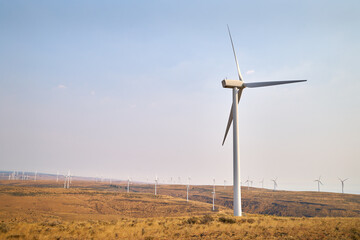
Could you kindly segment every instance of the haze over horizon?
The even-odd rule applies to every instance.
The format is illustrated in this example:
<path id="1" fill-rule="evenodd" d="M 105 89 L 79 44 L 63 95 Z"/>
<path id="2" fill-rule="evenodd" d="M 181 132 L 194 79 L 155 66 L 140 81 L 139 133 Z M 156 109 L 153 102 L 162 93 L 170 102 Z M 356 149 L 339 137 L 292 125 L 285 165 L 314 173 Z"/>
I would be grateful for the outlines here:
<path id="1" fill-rule="evenodd" d="M 278 177 L 278 188 L 288 190 L 318 190 L 315 181 L 321 174 L 324 185 L 322 191 L 341 192 L 339 178 L 350 178 L 344 186 L 347 193 L 360 193 L 360 110 L 360 71 L 358 66 L 360 49 L 360 3 L 356 1 L 303 1 L 299 2 L 277 1 L 184 1 L 178 2 L 152 1 L 121 2 L 78 1 L 74 2 L 52 1 L 0 1 L 0 170 L 33 171 L 64 174 L 69 170 L 79 176 L 101 176 L 125 180 L 129 176 L 136 180 L 154 179 L 156 175 L 165 179 L 181 177 L 183 181 L 190 175 L 194 184 L 211 184 L 214 177 L 220 185 L 225 178 L 228 184 L 232 184 L 232 128 L 224 146 L 221 145 L 231 104 L 231 90 L 222 88 L 221 79 L 238 79 L 226 25 L 230 26 L 241 71 L 245 82 L 278 80 L 307 79 L 305 83 L 244 90 L 239 106 L 241 171 L 243 181 L 249 177 L 254 180 L 254 186 L 260 186 L 259 181 L 264 178 L 269 189 L 271 178 Z"/>

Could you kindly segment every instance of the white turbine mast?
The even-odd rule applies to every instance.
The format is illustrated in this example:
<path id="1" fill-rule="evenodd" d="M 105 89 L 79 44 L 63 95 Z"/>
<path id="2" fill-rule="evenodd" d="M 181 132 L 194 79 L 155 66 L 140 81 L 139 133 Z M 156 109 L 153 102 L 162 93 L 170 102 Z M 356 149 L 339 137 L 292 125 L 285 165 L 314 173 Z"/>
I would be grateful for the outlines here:
<path id="1" fill-rule="evenodd" d="M 56 183 L 57 181 L 58 183 L 59 177 L 59 171 L 57 171 Z"/>
<path id="2" fill-rule="evenodd" d="M 157 194 L 157 190 L 158 178 L 156 174 L 155 183 L 155 197 Z"/>
<path id="3" fill-rule="evenodd" d="M 274 191 L 276 191 L 277 185 L 278 187 L 277 182 L 277 176 L 275 179 L 271 179 L 272 182 L 273 180 L 274 186 L 273 192 Z"/>
<path id="4" fill-rule="evenodd" d="M 341 183 L 342 187 L 342 192 L 344 195 L 344 182 L 350 178 L 347 178 L 343 180 L 339 178 L 338 178 Z"/>
<path id="5" fill-rule="evenodd" d="M 37 179 L 37 171 L 36 169 L 34 177 L 34 181 L 38 180 Z"/>
<path id="6" fill-rule="evenodd" d="M 245 182 L 245 185 L 247 182 L 248 187 L 248 191 L 249 189 L 250 184 L 252 188 L 253 181 L 249 179 L 249 176 L 248 178 Z"/>
<path id="7" fill-rule="evenodd" d="M 129 193 L 130 189 L 130 184 L 131 180 L 129 176 L 128 178 L 127 185 L 127 193 Z"/>
<path id="8" fill-rule="evenodd" d="M 258 182 L 261 183 L 262 188 L 264 188 L 264 179 L 263 179 L 260 181 Z"/>
<path id="9" fill-rule="evenodd" d="M 189 199 L 189 191 L 191 178 L 189 177 L 188 178 L 187 192 L 187 203 Z"/>
<path id="10" fill-rule="evenodd" d="M 69 189 L 70 187 L 71 179 L 71 175 L 70 170 L 69 170 L 67 175 L 65 175 L 65 179 L 64 186 L 65 189 Z"/>
<path id="11" fill-rule="evenodd" d="M 318 188 L 318 192 L 320 192 L 320 184 L 323 185 L 323 183 L 321 181 L 321 176 L 318 177 L 320 178 L 313 181 L 316 182 L 317 182 Z"/>
<path id="12" fill-rule="evenodd" d="M 212 190 L 213 201 L 212 210 L 215 211 L 215 196 L 216 192 L 215 183 L 215 177 L 213 180 L 213 192 Z"/>
<path id="13" fill-rule="evenodd" d="M 230 127 L 233 122 L 233 172 L 234 184 L 233 188 L 234 196 L 233 200 L 234 202 L 234 216 L 242 216 L 241 203 L 241 195 L 240 172 L 240 162 L 239 129 L 238 106 L 241 97 L 242 91 L 246 88 L 254 88 L 270 86 L 283 84 L 287 84 L 307 81 L 305 80 L 292 80 L 282 81 L 260 82 L 247 83 L 243 82 L 243 79 L 240 70 L 235 51 L 229 27 L 228 25 L 228 31 L 231 42 L 237 70 L 239 80 L 230 80 L 224 79 L 222 82 L 222 86 L 225 88 L 231 88 L 233 93 L 233 101 L 225 133 L 222 145 L 224 143 Z"/>

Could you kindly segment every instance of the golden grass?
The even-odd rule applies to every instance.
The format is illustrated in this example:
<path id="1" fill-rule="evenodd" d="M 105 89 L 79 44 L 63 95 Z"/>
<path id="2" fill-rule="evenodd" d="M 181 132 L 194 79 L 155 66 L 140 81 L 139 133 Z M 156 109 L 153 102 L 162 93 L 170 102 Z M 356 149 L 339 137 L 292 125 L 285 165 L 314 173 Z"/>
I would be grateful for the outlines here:
<path id="1" fill-rule="evenodd" d="M 132 187 L 132 193 L 126 194 L 125 184 L 116 184 L 112 186 L 102 183 L 85 182 L 75 181 L 71 189 L 63 189 L 61 183 L 57 184 L 51 181 L 0 181 L 0 239 L 157 239 L 360 239 L 360 217 L 344 218 L 340 217 L 336 218 L 328 217 L 323 218 L 283 217 L 249 214 L 244 217 L 238 218 L 232 217 L 232 210 L 225 207 L 230 197 L 231 192 L 230 187 L 224 190 L 219 188 L 217 202 L 224 205 L 217 205 L 218 212 L 211 212 L 212 206 L 209 202 L 211 188 L 207 186 L 194 186 L 191 190 L 190 201 L 186 203 L 184 186 L 164 185 L 159 185 L 159 195 L 155 198 L 150 185 L 136 185 Z M 339 208 L 345 209 L 345 213 L 359 211 L 359 196 L 355 195 L 322 193 L 275 192 L 257 189 L 251 191 L 244 190 L 245 199 L 250 199 L 258 204 L 247 206 L 245 201 L 245 209 L 256 212 L 256 207 L 263 209 L 277 209 L 277 204 L 284 200 L 283 207 L 277 213 L 284 214 L 297 213 L 294 215 L 314 212 L 311 207 L 320 208 L 320 212 L 324 213 L 339 203 Z M 304 208 L 304 203 L 310 206 L 310 208 Z"/>
<path id="2" fill-rule="evenodd" d="M 74 221 L 48 220 L 33 223 L 29 222 L 4 222 L 0 223 L 0 239 L 6 239 L 18 238 L 23 239 L 360 239 L 360 222 L 358 218 L 297 218 L 262 216 L 252 215 L 240 218 L 236 218 L 229 215 L 204 215 L 191 217 L 155 218 L 123 218 L 111 221 L 94 220 L 82 221 Z"/>

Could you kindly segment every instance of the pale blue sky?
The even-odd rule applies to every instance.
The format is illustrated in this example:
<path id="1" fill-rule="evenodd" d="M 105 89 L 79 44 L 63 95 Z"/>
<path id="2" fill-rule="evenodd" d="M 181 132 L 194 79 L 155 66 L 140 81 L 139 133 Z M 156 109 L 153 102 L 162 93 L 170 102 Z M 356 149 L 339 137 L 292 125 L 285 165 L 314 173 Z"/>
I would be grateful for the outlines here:
<path id="1" fill-rule="evenodd" d="M 115 178 L 153 179 L 156 173 L 162 179 L 192 176 L 194 183 L 211 183 L 213 176 L 220 182 L 232 182 L 232 135 L 230 134 L 225 146 L 221 146 L 231 102 L 231 90 L 221 88 L 220 81 L 225 77 L 236 78 L 236 71 L 226 25 L 230 25 L 244 81 L 308 79 L 308 83 L 257 89 L 245 89 L 240 105 L 241 172 L 243 180 L 248 176 L 257 182 L 264 178 L 270 188 L 270 178 L 278 176 L 280 189 L 316 190 L 314 179 L 321 175 L 324 183 L 323 190 L 340 192 L 341 186 L 336 177 L 350 178 L 346 185 L 347 191 L 360 193 L 360 149 L 360 93 L 360 71 L 358 66 L 360 49 L 360 2 L 354 1 L 96 1 L 0 1 L 0 169 L 67 173 L 68 168 L 76 175 L 90 176 L 99 175 Z"/>

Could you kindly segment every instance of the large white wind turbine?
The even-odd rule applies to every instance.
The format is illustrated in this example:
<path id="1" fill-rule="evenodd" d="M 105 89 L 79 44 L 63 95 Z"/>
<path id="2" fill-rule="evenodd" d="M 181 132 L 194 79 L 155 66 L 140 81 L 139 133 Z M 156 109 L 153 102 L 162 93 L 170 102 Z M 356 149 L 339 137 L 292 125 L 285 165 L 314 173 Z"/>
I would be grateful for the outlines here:
<path id="1" fill-rule="evenodd" d="M 320 179 L 321 179 L 321 176 L 318 177 L 320 178 L 313 181 L 316 182 L 317 182 L 318 188 L 318 192 L 320 192 L 320 184 L 323 185 L 323 184 Z"/>
<path id="2" fill-rule="evenodd" d="M 338 177 L 339 181 L 341 181 L 342 187 L 342 193 L 344 193 L 344 182 L 349 179 L 347 178 L 343 180 L 339 178 Z"/>
<path id="3" fill-rule="evenodd" d="M 237 68 L 238 76 L 239 80 L 230 80 L 224 79 L 222 82 L 222 86 L 225 88 L 231 88 L 233 93 L 233 101 L 225 133 L 222 145 L 224 143 L 230 127 L 233 122 L 233 181 L 234 185 L 233 188 L 234 196 L 233 200 L 234 212 L 234 216 L 242 216 L 241 203 L 241 195 L 240 172 L 240 163 L 239 130 L 238 106 L 241 96 L 243 89 L 248 88 L 254 88 L 270 86 L 283 84 L 287 84 L 307 81 L 305 80 L 294 80 L 280 81 L 262 82 L 244 83 L 242 77 L 237 59 L 229 27 L 228 26 L 228 31 L 232 46 L 234 56 Z"/>

